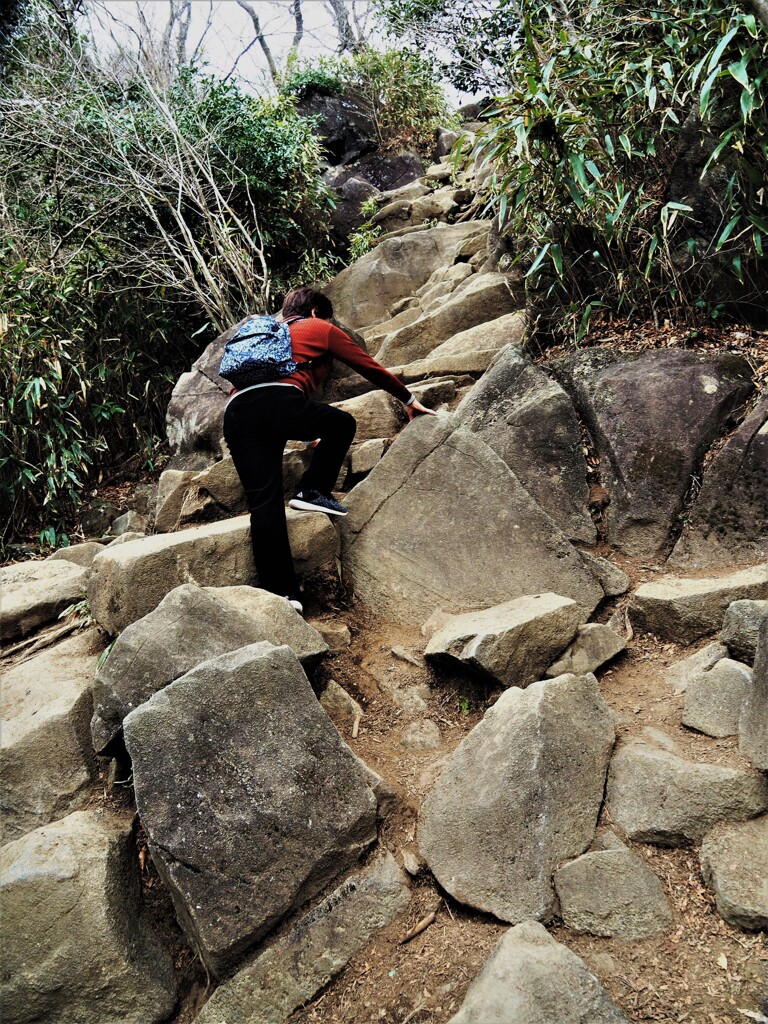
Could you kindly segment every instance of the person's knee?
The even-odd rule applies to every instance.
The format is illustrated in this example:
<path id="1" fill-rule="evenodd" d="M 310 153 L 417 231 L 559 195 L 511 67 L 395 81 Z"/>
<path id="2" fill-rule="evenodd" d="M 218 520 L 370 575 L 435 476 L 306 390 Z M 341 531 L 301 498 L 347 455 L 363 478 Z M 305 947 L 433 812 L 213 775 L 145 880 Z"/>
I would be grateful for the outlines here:
<path id="1" fill-rule="evenodd" d="M 356 434 L 357 424 L 355 417 L 351 414 L 343 410 L 337 410 L 340 415 L 337 422 L 337 428 L 339 436 L 343 437 L 351 442 Z"/>

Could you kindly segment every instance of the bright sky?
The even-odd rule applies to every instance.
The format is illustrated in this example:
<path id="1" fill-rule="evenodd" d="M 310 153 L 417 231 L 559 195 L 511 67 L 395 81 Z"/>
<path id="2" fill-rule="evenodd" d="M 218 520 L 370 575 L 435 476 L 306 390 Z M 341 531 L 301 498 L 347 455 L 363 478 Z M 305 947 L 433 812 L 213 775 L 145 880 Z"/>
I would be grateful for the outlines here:
<path id="1" fill-rule="evenodd" d="M 213 72 L 226 76 L 237 65 L 236 75 L 242 83 L 259 92 L 270 85 L 266 61 L 258 42 L 253 45 L 254 31 L 250 16 L 233 0 L 192 0 L 192 19 L 188 39 L 187 53 L 192 55 L 198 47 Z M 124 45 L 131 46 L 133 34 L 140 30 L 142 16 L 160 37 L 168 19 L 170 6 L 168 0 L 102 0 L 93 6 L 90 21 L 93 37 L 100 48 L 112 48 L 111 34 Z M 258 16 L 276 62 L 281 65 L 289 51 L 296 25 L 290 11 L 290 0 L 253 0 L 252 5 Z M 303 0 L 304 34 L 299 52 L 300 56 L 334 52 L 338 44 L 336 30 L 325 0 Z M 374 31 L 369 0 L 354 0 L 361 24 L 367 26 L 369 41 L 378 46 L 383 45 L 383 37 Z"/>

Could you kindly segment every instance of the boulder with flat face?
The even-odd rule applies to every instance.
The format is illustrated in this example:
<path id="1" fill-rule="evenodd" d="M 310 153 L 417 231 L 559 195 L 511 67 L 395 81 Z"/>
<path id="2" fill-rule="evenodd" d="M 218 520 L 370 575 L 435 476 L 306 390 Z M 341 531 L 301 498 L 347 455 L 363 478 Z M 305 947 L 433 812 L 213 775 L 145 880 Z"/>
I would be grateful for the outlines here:
<path id="1" fill-rule="evenodd" d="M 768 393 L 763 393 L 758 403 L 715 456 L 705 471 L 701 488 L 688 513 L 686 526 L 671 556 L 672 563 L 694 566 L 730 566 L 734 564 L 764 561 L 768 556 L 768 416 Z"/>
<path id="2" fill-rule="evenodd" d="M 350 751 L 317 700 L 295 654 L 287 647 L 262 642 L 213 658 L 185 674 L 130 714 L 124 721 L 125 744 L 132 758 L 137 804 L 156 865 L 173 898 L 179 921 L 210 970 L 221 974 L 280 921 L 352 865 L 376 836 L 376 801 L 365 767 Z"/>
<path id="3" fill-rule="evenodd" d="M 755 773 L 707 763 L 692 762 L 648 739 L 637 739 L 623 745 L 612 759 L 607 788 L 606 808 L 611 820 L 624 830 L 630 839 L 673 847 L 698 842 L 714 825 L 723 820 L 742 821 L 758 815 L 768 807 L 768 781 Z"/>
<path id="4" fill-rule="evenodd" d="M 567 356 L 554 364 L 553 369 L 564 388 L 570 393 L 591 434 L 601 461 L 602 483 L 611 496 L 607 512 L 608 540 L 622 551 L 635 556 L 654 556 L 665 552 L 689 488 L 691 477 L 699 472 L 705 455 L 733 415 L 743 406 L 753 390 L 751 365 L 734 353 L 707 355 L 673 349 L 655 350 L 638 355 L 597 348 Z"/>
<path id="5" fill-rule="evenodd" d="M 185 583 L 170 592 L 153 611 L 131 624 L 121 633 L 98 672 L 93 687 L 93 716 L 91 727 L 93 747 L 102 754 L 120 733 L 124 717 L 166 686 L 199 664 L 221 654 L 261 641 L 289 645 L 304 664 L 310 664 L 327 651 L 327 645 L 318 632 L 302 619 L 285 599 L 260 589 L 245 586 L 223 587 L 201 587 Z"/>
<path id="6" fill-rule="evenodd" d="M 3 723 L 0 747 L 0 803 L 3 815 L 2 834 L 5 842 L 86 805 L 91 795 L 89 785 L 96 776 L 97 766 L 90 740 L 89 726 L 92 710 L 91 690 L 101 647 L 97 629 L 76 634 L 0 674 L 0 701 Z"/>
<path id="7" fill-rule="evenodd" d="M 415 291 L 428 280 L 434 269 L 468 258 L 485 246 L 488 233 L 488 221 L 468 221 L 452 225 L 442 224 L 404 236 L 385 239 L 368 253 L 341 272 L 323 289 L 333 304 L 336 317 L 354 329 L 362 329 L 381 322 L 394 314 L 393 307 L 403 299 L 414 295 Z"/>
<path id="8" fill-rule="evenodd" d="M 751 665 L 755 661 L 759 633 L 761 625 L 768 616 L 768 600 L 739 600 L 731 603 L 726 611 L 720 636 L 721 642 L 725 644 L 733 658 Z"/>
<path id="9" fill-rule="evenodd" d="M 748 666 L 728 658 L 722 658 L 710 669 L 691 679 L 685 691 L 685 703 L 682 718 L 683 725 L 713 737 L 737 735 L 743 706 L 752 688 L 752 671 Z"/>
<path id="10" fill-rule="evenodd" d="M 768 859 L 768 816 L 763 816 L 740 824 L 719 826 L 706 836 L 701 846 L 700 861 L 704 880 L 714 892 L 718 910 L 723 918 L 736 927 L 748 930 L 768 929 L 768 877 L 765 870 Z"/>
<path id="11" fill-rule="evenodd" d="M 499 352 L 489 369 L 457 409 L 457 417 L 484 440 L 505 462 L 531 494 L 570 539 L 594 544 L 597 533 L 588 511 L 589 491 L 586 480 L 586 467 L 578 420 L 571 400 L 561 386 L 535 365 L 520 347 L 510 345 Z"/>
<path id="12" fill-rule="evenodd" d="M 692 578 L 665 576 L 640 586 L 634 594 L 631 607 L 632 622 L 640 629 L 682 644 L 688 644 L 720 629 L 726 610 L 732 602 L 740 600 L 768 600 L 768 562 L 754 567 L 714 577 Z"/>
<path id="13" fill-rule="evenodd" d="M 482 611 L 450 616 L 431 636 L 424 655 L 434 663 L 451 666 L 458 665 L 490 678 L 504 686 L 524 686 L 541 678 L 545 669 L 555 655 L 563 651 L 573 637 L 583 615 L 575 601 L 550 593 L 516 599 Z"/>
<path id="14" fill-rule="evenodd" d="M 458 747 L 423 804 L 418 836 L 420 851 L 439 883 L 456 899 L 514 924 L 529 918 L 548 921 L 557 907 L 551 874 L 560 863 L 583 852 L 592 841 L 603 794 L 605 776 L 614 740 L 612 717 L 593 676 L 563 676 L 558 679 L 538 682 L 525 689 L 509 688 Z"/>
<path id="15" fill-rule="evenodd" d="M 75 1024 L 155 1024 L 167 1020 L 175 1005 L 176 988 L 171 959 L 141 916 L 138 870 L 131 824 L 94 811 L 79 811 L 17 839 L 0 849 L 0 926 L 3 932 L 3 971 L 0 980 L 0 1016 L 5 1024 Z"/>
<path id="16" fill-rule="evenodd" d="M 389 367 L 410 363 L 427 358 L 433 351 L 460 333 L 519 310 L 519 296 L 514 293 L 507 278 L 502 274 L 474 274 L 461 286 L 451 293 L 437 308 L 425 313 L 411 324 L 400 328 L 386 337 L 376 356 L 379 362 Z"/>
<path id="17" fill-rule="evenodd" d="M 458 1013 L 451 1018 L 448 1024 L 627 1024 L 626 1019 L 579 957 L 548 934 L 545 928 L 533 921 L 526 921 L 506 932 L 484 964 L 480 973 L 473 982 Z"/>
<path id="18" fill-rule="evenodd" d="M 0 568 L 0 589 L 2 593 L 0 604 L 0 640 L 7 642 L 22 638 L 56 619 L 67 607 L 84 599 L 89 576 L 89 569 L 73 562 L 63 560 L 41 561 L 19 563 Z"/>
<path id="19" fill-rule="evenodd" d="M 222 587 L 234 584 L 256 584 L 250 535 L 250 516 L 244 515 L 232 519 L 194 527 L 176 533 L 160 534 L 108 548 L 94 560 L 89 583 L 89 600 L 92 615 L 107 632 L 115 634 L 155 609 L 167 593 L 184 583 L 193 583 L 201 587 Z M 337 532 L 327 516 L 287 510 L 288 529 L 295 566 L 299 575 L 306 576 L 319 569 L 334 569 L 338 542 Z"/>
<path id="20" fill-rule="evenodd" d="M 742 710 L 739 723 L 739 750 L 758 768 L 768 772 L 768 618 L 764 618 L 759 631 L 752 683 Z"/>
<path id="21" fill-rule="evenodd" d="M 587 616 L 602 598 L 602 589 L 557 526 L 538 506 L 500 458 L 475 435 L 446 414 L 419 418 L 408 425 L 369 476 L 346 497 L 350 513 L 341 523 L 343 569 L 363 602 L 397 622 L 421 624 L 438 608 L 451 614 L 490 607 L 520 596 L 550 592 L 574 599 Z"/>
<path id="22" fill-rule="evenodd" d="M 589 623 L 579 626 L 577 635 L 574 641 L 557 661 L 547 669 L 546 676 L 551 677 L 566 673 L 582 674 L 594 671 L 626 648 L 627 644 L 626 640 L 608 626 L 598 623 Z"/>

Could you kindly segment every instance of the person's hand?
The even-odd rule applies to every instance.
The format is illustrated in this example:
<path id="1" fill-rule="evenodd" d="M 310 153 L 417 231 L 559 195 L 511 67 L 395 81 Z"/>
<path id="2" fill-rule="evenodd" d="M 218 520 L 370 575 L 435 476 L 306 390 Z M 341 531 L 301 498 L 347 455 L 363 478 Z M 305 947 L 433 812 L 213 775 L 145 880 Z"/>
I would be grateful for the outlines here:
<path id="1" fill-rule="evenodd" d="M 408 416 L 409 420 L 413 420 L 416 415 L 425 414 L 435 416 L 437 415 L 436 411 L 426 407 L 416 399 L 409 404 L 405 406 L 405 410 Z"/>

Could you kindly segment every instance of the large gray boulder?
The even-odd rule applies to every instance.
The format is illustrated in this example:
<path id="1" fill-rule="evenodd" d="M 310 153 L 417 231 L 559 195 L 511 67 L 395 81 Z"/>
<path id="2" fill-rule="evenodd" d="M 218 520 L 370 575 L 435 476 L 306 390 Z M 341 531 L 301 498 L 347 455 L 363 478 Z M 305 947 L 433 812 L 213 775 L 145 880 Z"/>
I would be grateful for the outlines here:
<path id="1" fill-rule="evenodd" d="M 688 657 L 677 661 L 668 667 L 664 674 L 664 681 L 677 693 L 684 693 L 691 681 L 710 669 L 720 660 L 728 657 L 728 648 L 723 644 L 714 642 L 707 645 Z"/>
<path id="2" fill-rule="evenodd" d="M 92 563 L 94 557 L 103 550 L 103 544 L 95 541 L 89 541 L 81 543 L 59 548 L 48 557 L 45 561 L 62 561 L 71 562 L 84 568 L 89 568 Z"/>
<path id="3" fill-rule="evenodd" d="M 688 491 L 691 477 L 699 472 L 705 455 L 735 411 L 742 407 L 753 389 L 751 368 L 746 359 L 731 353 L 708 355 L 676 349 L 660 349 L 637 355 L 597 348 L 576 353 L 556 362 L 553 368 L 561 383 L 570 393 L 590 431 L 600 457 L 602 482 L 612 498 L 607 512 L 608 540 L 629 555 L 648 557 L 664 552 Z"/>
<path id="4" fill-rule="evenodd" d="M 668 749 L 646 739 L 636 739 L 623 745 L 613 757 L 608 778 L 606 809 L 612 821 L 627 833 L 629 839 L 672 847 L 698 842 L 714 825 L 723 820 L 742 821 L 758 815 L 768 807 L 768 780 L 752 772 L 685 760 Z"/>
<path id="5" fill-rule="evenodd" d="M 609 626 L 598 623 L 589 623 L 579 626 L 575 640 L 555 663 L 547 669 L 546 676 L 553 677 L 567 673 L 581 674 L 593 672 L 626 648 L 628 642 Z"/>
<path id="6" fill-rule="evenodd" d="M 739 723 L 739 748 L 741 753 L 749 759 L 758 769 L 768 770 L 768 617 L 762 623 L 759 633 L 751 688 L 744 703 Z"/>
<path id="7" fill-rule="evenodd" d="M 90 796 L 89 785 L 95 777 L 97 768 L 88 730 L 92 709 L 91 687 L 100 649 L 98 631 L 90 630 L 71 637 L 0 674 L 0 703 L 3 726 L 0 747 L 0 806 L 3 814 L 2 841 L 6 842 L 85 805 Z"/>
<path id="8" fill-rule="evenodd" d="M 468 258 L 485 246 L 488 233 L 488 221 L 469 221 L 452 225 L 443 224 L 405 236 L 384 239 L 375 248 L 337 275 L 324 290 L 333 303 L 336 317 L 356 330 L 382 322 L 394 313 L 393 307 L 404 298 L 414 295 L 415 291 L 428 280 L 435 269 Z"/>
<path id="9" fill-rule="evenodd" d="M 184 582 L 204 587 L 228 586 L 234 583 L 256 584 L 250 536 L 250 516 L 244 516 L 195 527 L 175 533 L 156 535 L 108 548 L 94 559 L 89 585 L 89 604 L 94 618 L 109 634 L 115 634 L 156 608 L 165 595 Z M 299 575 L 306 576 L 321 568 L 334 569 L 338 544 L 337 532 L 327 516 L 287 510 L 288 529 L 295 566 Z"/>
<path id="10" fill-rule="evenodd" d="M 360 396 L 336 403 L 336 407 L 354 416 L 357 424 L 355 439 L 358 442 L 381 438 L 388 438 L 393 436 L 399 431 L 405 420 L 402 403 L 380 389 Z"/>
<path id="11" fill-rule="evenodd" d="M 521 341 L 526 329 L 526 317 L 523 310 L 518 310 L 456 333 L 433 349 L 425 356 L 399 366 L 392 367 L 392 372 L 407 384 L 426 378 L 447 374 L 468 374 L 476 377 L 485 373 L 502 347 Z"/>
<path id="12" fill-rule="evenodd" d="M 517 599 L 482 611 L 450 616 L 430 638 L 425 651 L 426 658 L 438 664 L 464 667 L 490 678 L 504 686 L 524 686 L 541 678 L 554 656 L 563 651 L 575 634 L 583 615 L 575 601 L 548 593 Z"/>
<path id="13" fill-rule="evenodd" d="M 495 320 L 519 309 L 520 303 L 519 297 L 512 289 L 504 274 L 474 274 L 434 310 L 425 313 L 411 324 L 401 327 L 386 338 L 376 355 L 379 362 L 390 367 L 426 358 L 434 350 L 459 333 Z"/>
<path id="14" fill-rule="evenodd" d="M 700 567 L 721 566 L 762 561 L 768 558 L 768 408 L 768 393 L 764 393 L 756 406 L 716 455 L 705 471 L 701 488 L 686 517 L 686 526 L 670 558 L 673 563 Z"/>
<path id="15" fill-rule="evenodd" d="M 127 716 L 124 722 L 125 743 L 132 758 L 137 804 L 156 865 L 173 898 L 179 921 L 210 970 L 221 974 L 282 919 L 352 865 L 376 836 L 376 802 L 365 768 L 349 750 L 316 699 L 296 656 L 288 647 L 261 642 L 209 660 L 175 681 Z"/>
<path id="16" fill-rule="evenodd" d="M 525 689 L 508 689 L 456 750 L 423 804 L 418 835 L 421 853 L 441 885 L 458 900 L 512 923 L 531 918 L 548 921 L 555 912 L 556 900 L 551 878 L 553 870 L 563 861 L 584 852 L 592 840 L 603 795 L 605 775 L 615 737 L 611 715 L 593 676 L 564 676 L 554 680 L 538 682 Z"/>
<path id="17" fill-rule="evenodd" d="M 510 345 L 499 352 L 487 372 L 460 405 L 456 414 L 460 421 L 480 436 L 502 459 L 517 476 L 528 491 L 570 539 L 590 544 L 595 543 L 596 531 L 588 511 L 589 491 L 586 480 L 586 465 L 578 420 L 571 400 L 561 386 L 533 363 L 520 347 Z"/>
<path id="18" fill-rule="evenodd" d="M 120 732 L 124 717 L 154 694 L 202 662 L 221 654 L 261 641 L 267 641 L 275 645 L 285 644 L 292 648 L 303 664 L 310 664 L 328 650 L 327 645 L 318 632 L 298 615 L 285 599 L 259 589 L 244 586 L 203 588 L 192 584 L 184 584 L 168 593 L 155 610 L 128 626 L 118 638 L 97 674 L 93 688 L 93 715 L 91 726 L 93 747 L 102 754 Z"/>
<path id="19" fill-rule="evenodd" d="M 634 594 L 631 607 L 633 623 L 640 629 L 682 644 L 690 644 L 701 637 L 719 630 L 726 610 L 732 602 L 745 599 L 756 600 L 768 600 L 768 562 L 760 565 L 716 577 L 700 578 L 688 578 L 665 576 L 639 587 Z"/>
<path id="20" fill-rule="evenodd" d="M 752 671 L 748 666 L 728 658 L 722 658 L 711 668 L 690 680 L 685 692 L 685 701 L 682 719 L 683 725 L 713 737 L 735 736 L 739 730 L 739 722 L 743 707 L 752 689 Z"/>
<path id="21" fill-rule="evenodd" d="M 353 875 L 312 910 L 305 915 L 263 953 L 218 988 L 196 1019 L 199 1024 L 220 1024 L 224 1019 L 231 1024 L 281 1024 L 298 1008 L 308 1002 L 344 968 L 352 956 L 368 942 L 376 932 L 387 925 L 407 907 L 409 900 L 407 880 L 390 853 L 386 852 L 366 869 Z"/>
<path id="22" fill-rule="evenodd" d="M 733 658 L 751 665 L 755 661 L 759 631 L 763 621 L 768 617 L 768 600 L 738 600 L 729 605 L 724 618 L 720 638 L 721 642 L 726 645 Z"/>
<path id="23" fill-rule="evenodd" d="M 89 572 L 88 568 L 69 561 L 47 560 L 14 564 L 0 568 L 0 590 L 2 597 L 0 604 L 0 640 L 7 642 L 22 638 L 56 619 L 59 614 L 69 606 L 82 600 L 85 596 Z"/>
<path id="24" fill-rule="evenodd" d="M 176 989 L 171 958 L 141 918 L 138 872 L 131 826 L 102 813 L 81 811 L 40 828 L 0 849 L 0 926 L 2 930 L 3 970 L 0 982 L 0 1016 L 5 1024 L 153 1024 L 167 1019 L 175 1005 Z"/>
<path id="25" fill-rule="evenodd" d="M 460 1010 L 450 1019 L 449 1024 L 626 1024 L 626 1019 L 580 958 L 565 946 L 553 939 L 541 925 L 527 920 L 506 932 L 484 964 L 480 973 L 470 987 Z"/>
<path id="26" fill-rule="evenodd" d="M 587 617 L 602 598 L 602 590 L 564 535 L 538 506 L 500 458 L 484 443 L 451 416 L 417 418 L 401 434 L 371 474 L 348 495 L 349 515 L 342 521 L 343 567 L 362 601 L 394 621 L 421 624 L 439 607 L 450 614 L 489 607 L 526 594 L 552 592 L 574 599 Z"/>
<path id="27" fill-rule="evenodd" d="M 626 847 L 591 851 L 555 871 L 554 880 L 564 924 L 569 928 L 594 935 L 631 940 L 638 940 L 667 930 L 673 923 L 672 911 L 658 878 L 642 859 Z"/>
<path id="28" fill-rule="evenodd" d="M 714 892 L 718 911 L 725 920 L 736 927 L 747 930 L 768 929 L 768 816 L 764 816 L 736 825 L 720 826 L 706 836 L 701 846 L 700 861 L 704 880 Z"/>

